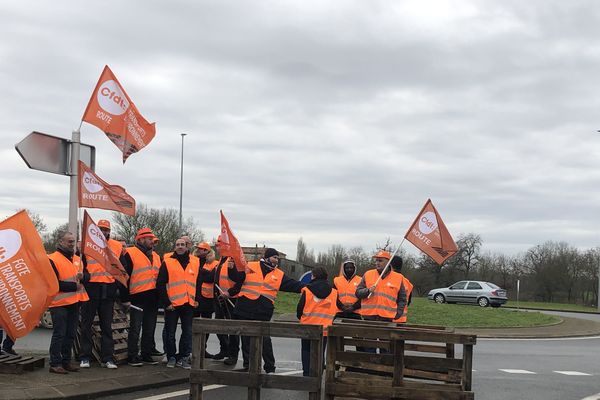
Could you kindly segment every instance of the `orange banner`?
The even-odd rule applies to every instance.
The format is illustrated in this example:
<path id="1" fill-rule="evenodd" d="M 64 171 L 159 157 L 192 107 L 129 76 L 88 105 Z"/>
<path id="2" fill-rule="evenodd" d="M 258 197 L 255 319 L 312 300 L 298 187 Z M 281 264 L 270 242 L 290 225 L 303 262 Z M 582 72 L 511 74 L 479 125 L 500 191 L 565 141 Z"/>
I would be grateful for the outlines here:
<path id="1" fill-rule="evenodd" d="M 217 241 L 217 246 L 221 256 L 232 257 L 235 263 L 236 269 L 239 271 L 246 271 L 247 267 L 247 262 L 238 240 L 234 235 L 230 228 L 227 220 L 221 210 L 220 212 L 221 218 L 221 229 L 220 240 Z"/>
<path id="2" fill-rule="evenodd" d="M 407 232 L 405 238 L 440 265 L 458 251 L 457 246 L 454 241 L 441 218 L 430 199 L 428 199 L 425 205 Z"/>
<path id="3" fill-rule="evenodd" d="M 100 128 L 114 144 L 123 152 L 123 164 L 129 156 L 147 146 L 154 137 L 156 132 L 155 123 L 149 123 L 140 113 L 108 66 L 105 67 L 84 113 L 82 120 Z"/>
<path id="4" fill-rule="evenodd" d="M 85 164 L 79 160 L 78 178 L 79 182 L 78 199 L 79 197 L 79 207 L 94 208 L 109 210 L 114 210 L 131 216 L 135 216 L 135 200 L 121 186 L 108 184 L 100 178 Z"/>
<path id="5" fill-rule="evenodd" d="M 109 273 L 126 288 L 129 277 L 126 271 L 120 262 L 117 255 L 115 255 L 108 245 L 107 241 L 103 234 L 95 223 L 86 211 L 84 211 L 84 217 L 82 229 L 82 251 L 85 256 L 95 260 Z"/>
<path id="6" fill-rule="evenodd" d="M 25 336 L 39 324 L 40 318 L 58 292 L 58 280 L 45 251 L 40 237 L 26 211 L 23 210 L 1 222 L 0 223 L 0 325 L 12 339 L 16 339 Z"/>

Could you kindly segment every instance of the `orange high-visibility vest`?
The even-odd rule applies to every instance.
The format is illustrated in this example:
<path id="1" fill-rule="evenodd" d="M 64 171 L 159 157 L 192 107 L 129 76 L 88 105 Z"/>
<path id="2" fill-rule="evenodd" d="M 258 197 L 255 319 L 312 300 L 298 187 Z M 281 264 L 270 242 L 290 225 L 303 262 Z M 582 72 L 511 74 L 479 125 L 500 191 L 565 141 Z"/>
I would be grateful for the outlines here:
<path id="1" fill-rule="evenodd" d="M 235 285 L 235 282 L 229 278 L 228 273 L 228 260 L 227 260 L 221 265 L 218 277 L 217 283 L 219 286 L 223 291 L 227 291 Z M 236 299 L 239 295 L 239 293 L 232 297 Z"/>
<path id="2" fill-rule="evenodd" d="M 362 277 L 355 275 L 349 282 L 343 274 L 334 278 L 334 284 L 337 289 L 339 297 L 340 302 L 345 305 L 352 305 L 358 300 L 355 294 L 357 287 L 361 280 Z"/>
<path id="3" fill-rule="evenodd" d="M 121 242 L 111 239 L 108 240 L 108 245 L 111 250 L 112 250 L 114 254 L 117 259 L 122 255 L 123 251 L 123 245 Z"/>
<path id="4" fill-rule="evenodd" d="M 248 262 L 248 268 L 250 271 L 246 273 L 246 277 L 239 294 L 252 300 L 258 299 L 261 295 L 267 298 L 274 303 L 282 281 L 284 274 L 282 270 L 275 268 L 268 273 L 263 277 L 259 261 Z"/>
<path id="5" fill-rule="evenodd" d="M 406 277 L 404 277 L 403 282 L 404 288 L 405 286 L 406 296 L 407 301 L 404 308 L 403 315 L 399 318 L 398 318 L 392 321 L 394 322 L 399 323 L 405 323 L 407 322 L 408 302 L 414 286 L 413 285 Z"/>
<path id="6" fill-rule="evenodd" d="M 77 282 L 77 273 L 81 272 L 78 267 L 80 264 L 80 258 L 74 254 L 72 262 L 61 253 L 56 251 L 48 256 L 53 262 L 57 269 L 59 281 Z M 75 292 L 61 292 L 57 293 L 49 307 L 55 307 L 71 305 L 80 301 L 87 301 L 90 299 L 82 285 Z"/>
<path id="7" fill-rule="evenodd" d="M 141 250 L 136 247 L 130 247 L 125 250 L 130 255 L 133 265 L 129 286 L 130 294 L 135 294 L 156 288 L 156 283 L 161 262 L 160 263 L 160 258 L 156 252 L 152 251 L 153 259 L 151 263 L 148 258 Z"/>
<path id="8" fill-rule="evenodd" d="M 305 296 L 305 303 L 300 321 L 301 324 L 309 324 L 320 325 L 324 327 L 323 334 L 327 337 L 327 327 L 332 325 L 333 321 L 338 310 L 336 303 L 338 293 L 336 289 L 332 289 L 331 293 L 326 298 L 322 299 L 317 298 L 307 287 L 301 288 Z"/>
<path id="9" fill-rule="evenodd" d="M 193 306 L 197 306 L 196 297 L 196 284 L 199 272 L 199 259 L 191 255 L 185 270 L 176 258 L 166 258 L 164 262 L 168 272 L 168 276 L 169 280 L 166 286 L 167 290 L 167 294 L 171 303 L 175 307 L 187 304 Z"/>
<path id="10" fill-rule="evenodd" d="M 385 278 L 380 280 L 373 294 L 369 297 L 361 300 L 361 305 L 360 314 L 364 316 L 378 316 L 382 318 L 393 319 L 397 314 L 397 298 L 403 279 L 403 275 L 394 271 L 390 271 Z M 364 274 L 365 285 L 368 288 L 375 284 L 380 275 L 376 269 L 371 269 Z"/>
<path id="11" fill-rule="evenodd" d="M 89 282 L 106 283 L 111 283 L 116 282 L 114 278 L 102 265 L 92 258 L 88 256 L 87 261 L 87 268 L 90 275 L 90 278 Z M 107 240 L 110 249 L 118 260 L 122 252 L 123 247 L 122 243 L 112 239 Z"/>
<path id="12" fill-rule="evenodd" d="M 201 291 L 202 297 L 207 298 L 211 298 L 211 300 L 214 296 L 214 282 L 203 282 L 201 286 Z M 212 271 L 218 265 L 218 261 L 215 260 L 209 263 L 205 263 L 202 268 L 202 269 L 206 269 L 208 271 Z"/>

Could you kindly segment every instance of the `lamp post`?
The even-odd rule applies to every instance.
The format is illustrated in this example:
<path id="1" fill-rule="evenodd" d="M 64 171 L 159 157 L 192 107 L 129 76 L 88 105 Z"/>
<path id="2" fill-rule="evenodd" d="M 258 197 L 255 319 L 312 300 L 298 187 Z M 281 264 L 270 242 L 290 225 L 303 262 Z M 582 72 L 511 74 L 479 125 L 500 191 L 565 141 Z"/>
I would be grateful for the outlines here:
<path id="1" fill-rule="evenodd" d="M 182 206 L 183 184 L 183 178 L 184 146 L 184 138 L 186 135 L 185 133 L 181 133 L 181 158 L 180 179 L 180 189 L 179 210 L 179 228 L 181 232 L 182 226 Z"/>

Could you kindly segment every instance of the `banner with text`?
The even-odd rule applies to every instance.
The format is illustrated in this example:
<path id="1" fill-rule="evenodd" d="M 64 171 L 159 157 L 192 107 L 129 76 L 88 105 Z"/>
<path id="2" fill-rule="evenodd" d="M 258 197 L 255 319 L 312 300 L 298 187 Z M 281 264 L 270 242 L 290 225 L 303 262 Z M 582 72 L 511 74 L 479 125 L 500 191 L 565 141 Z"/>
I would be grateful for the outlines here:
<path id="1" fill-rule="evenodd" d="M 104 209 L 117 211 L 131 216 L 135 216 L 135 200 L 121 186 L 108 184 L 97 175 L 83 162 L 79 161 L 78 177 L 79 183 L 79 189 L 78 193 L 79 201 L 79 207 Z"/>
<path id="2" fill-rule="evenodd" d="M 126 288 L 129 277 L 126 271 L 120 262 L 117 255 L 111 250 L 105 237 L 99 228 L 86 211 L 84 211 L 84 216 L 82 234 L 82 249 L 84 255 L 95 260 L 109 273 Z"/>
<path id="3" fill-rule="evenodd" d="M 40 237 L 26 211 L 23 210 L 1 222 L 0 223 L 0 327 L 5 330 L 11 338 L 15 339 L 25 336 L 38 325 L 41 317 L 58 291 L 58 281 L 44 248 Z"/>
<path id="4" fill-rule="evenodd" d="M 110 69 L 107 64 L 104 69 L 86 108 L 82 120 L 100 128 L 114 144 L 123 152 L 123 164 L 129 156 L 147 146 L 154 137 L 156 132 L 155 123 L 150 123 L 142 116 Z"/>
<path id="5" fill-rule="evenodd" d="M 446 260 L 455 254 L 458 250 L 456 245 L 440 216 L 429 198 L 425 205 L 407 232 L 405 238 L 430 257 L 440 265 Z"/>
<path id="6" fill-rule="evenodd" d="M 236 269 L 239 271 L 247 271 L 247 262 L 238 240 L 234 235 L 230 228 L 227 220 L 222 211 L 220 211 L 221 219 L 221 229 L 220 240 L 216 241 L 220 256 L 232 257 L 235 263 Z"/>

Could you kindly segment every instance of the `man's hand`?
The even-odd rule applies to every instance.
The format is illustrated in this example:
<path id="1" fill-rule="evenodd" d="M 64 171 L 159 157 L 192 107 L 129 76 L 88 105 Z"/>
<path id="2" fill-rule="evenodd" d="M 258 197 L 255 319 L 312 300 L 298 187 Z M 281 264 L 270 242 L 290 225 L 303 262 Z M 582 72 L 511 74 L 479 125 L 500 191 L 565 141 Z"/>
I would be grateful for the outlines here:
<path id="1" fill-rule="evenodd" d="M 129 311 L 131 304 L 130 302 L 121 302 L 121 305 L 123 309 L 125 312 Z"/>
<path id="2" fill-rule="evenodd" d="M 220 293 L 219 297 L 220 297 L 224 299 L 229 299 L 230 297 L 230 296 L 228 291 L 224 291 Z"/>
<path id="3" fill-rule="evenodd" d="M 83 277 L 83 273 L 81 272 L 77 272 L 76 277 L 77 281 L 81 281 Z"/>
<path id="4" fill-rule="evenodd" d="M 167 307 L 166 308 L 167 311 L 174 311 L 175 309 L 173 305 L 172 304 Z"/>

